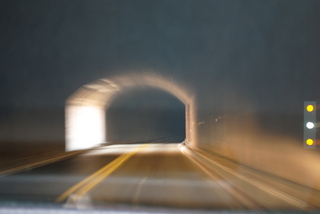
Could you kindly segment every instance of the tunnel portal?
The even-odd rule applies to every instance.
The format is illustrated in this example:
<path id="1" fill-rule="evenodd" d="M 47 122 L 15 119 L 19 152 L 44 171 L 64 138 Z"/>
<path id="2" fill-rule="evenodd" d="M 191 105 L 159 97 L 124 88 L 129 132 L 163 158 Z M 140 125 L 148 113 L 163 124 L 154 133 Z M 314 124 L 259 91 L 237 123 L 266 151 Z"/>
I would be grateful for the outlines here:
<path id="1" fill-rule="evenodd" d="M 65 114 L 66 136 L 66 151 L 72 151 L 93 148 L 107 141 L 109 130 L 105 119 L 108 118 L 108 109 L 116 99 L 127 91 L 145 88 L 158 89 L 170 94 L 179 100 L 185 107 L 185 143 L 196 147 L 196 137 L 197 133 L 195 104 L 194 97 L 190 91 L 173 81 L 152 73 L 140 73 L 138 74 L 133 74 L 114 76 L 107 79 L 100 79 L 88 84 L 84 85 L 68 98 L 66 102 Z"/>

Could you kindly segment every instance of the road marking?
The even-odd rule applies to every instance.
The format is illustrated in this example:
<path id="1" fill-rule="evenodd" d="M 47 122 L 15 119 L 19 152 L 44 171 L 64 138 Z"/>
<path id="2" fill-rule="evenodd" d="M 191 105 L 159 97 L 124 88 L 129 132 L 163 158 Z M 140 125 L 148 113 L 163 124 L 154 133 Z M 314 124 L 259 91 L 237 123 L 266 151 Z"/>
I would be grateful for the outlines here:
<path id="1" fill-rule="evenodd" d="M 135 154 L 141 151 L 146 149 L 149 144 L 145 144 L 140 146 L 137 149 L 133 151 L 122 155 L 117 158 L 110 163 L 100 169 L 85 179 L 70 188 L 56 199 L 56 202 L 60 202 L 64 200 L 70 195 L 74 193 L 75 195 L 82 196 L 91 190 L 96 186 L 109 175 L 113 172 L 118 168 L 131 157 Z"/>
<path id="2" fill-rule="evenodd" d="M 138 198 L 140 194 L 142 186 L 146 180 L 147 178 L 148 177 L 144 177 L 144 178 L 140 183 L 134 195 L 132 202 L 136 204 L 138 202 Z"/>

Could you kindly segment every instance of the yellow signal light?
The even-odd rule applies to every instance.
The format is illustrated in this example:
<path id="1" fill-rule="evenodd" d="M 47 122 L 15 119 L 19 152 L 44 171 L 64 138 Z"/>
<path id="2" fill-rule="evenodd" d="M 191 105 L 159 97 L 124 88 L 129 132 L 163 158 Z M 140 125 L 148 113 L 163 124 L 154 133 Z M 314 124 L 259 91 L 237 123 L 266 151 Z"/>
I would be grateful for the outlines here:
<path id="1" fill-rule="evenodd" d="M 306 142 L 306 144 L 310 146 L 314 144 L 314 141 L 311 139 L 307 139 Z"/>
<path id="2" fill-rule="evenodd" d="M 314 111 L 314 106 L 312 105 L 308 105 L 306 108 L 307 111 L 310 112 Z"/>

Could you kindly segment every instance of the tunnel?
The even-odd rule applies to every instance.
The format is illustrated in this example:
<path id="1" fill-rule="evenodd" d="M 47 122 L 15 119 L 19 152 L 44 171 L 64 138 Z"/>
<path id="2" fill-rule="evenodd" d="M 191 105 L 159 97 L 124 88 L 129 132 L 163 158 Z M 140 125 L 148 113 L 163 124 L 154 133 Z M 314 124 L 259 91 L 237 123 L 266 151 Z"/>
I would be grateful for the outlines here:
<path id="1" fill-rule="evenodd" d="M 105 143 L 109 140 L 116 142 L 124 141 L 128 142 L 131 141 L 148 139 L 148 140 L 174 136 L 174 130 L 177 135 L 177 140 L 183 141 L 190 146 L 196 146 L 197 142 L 196 109 L 194 97 L 186 85 L 174 81 L 152 73 L 130 73 L 132 74 L 114 76 L 107 78 L 102 78 L 81 87 L 66 100 L 65 115 L 66 151 L 72 151 L 93 148 Z M 145 131 L 142 126 L 140 132 L 136 130 L 139 126 L 134 125 L 135 120 L 139 119 L 136 114 L 145 115 L 139 117 L 144 120 L 144 128 L 148 127 L 150 132 Z M 125 118 L 133 120 L 129 123 L 124 123 L 122 116 L 126 116 L 116 111 L 122 109 L 128 113 L 132 113 Z M 172 122 L 166 123 L 168 127 L 157 127 L 166 116 L 169 120 L 171 115 Z M 121 134 L 122 128 L 131 123 L 131 130 L 126 126 L 126 135 Z M 184 121 L 181 123 L 181 108 L 184 113 Z M 173 123 L 175 116 L 180 125 L 176 126 Z M 135 105 L 137 111 L 135 113 L 133 108 L 127 108 Z M 162 106 L 168 104 L 167 108 L 159 108 Z M 162 109 L 168 112 L 158 112 Z M 172 125 L 172 131 L 170 134 L 170 125 Z M 181 131 L 181 124 L 185 127 Z M 140 109 L 145 107 L 145 112 Z M 145 116 L 148 111 L 149 117 Z M 176 110 L 172 106 L 178 107 Z"/>

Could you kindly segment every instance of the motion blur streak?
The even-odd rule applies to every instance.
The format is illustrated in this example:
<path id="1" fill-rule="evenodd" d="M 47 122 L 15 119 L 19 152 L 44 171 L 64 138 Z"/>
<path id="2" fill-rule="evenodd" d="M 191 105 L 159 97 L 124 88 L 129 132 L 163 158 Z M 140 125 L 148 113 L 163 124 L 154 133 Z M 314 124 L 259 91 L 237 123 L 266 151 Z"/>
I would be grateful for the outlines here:
<path id="1" fill-rule="evenodd" d="M 220 168 L 238 178 L 248 183 L 249 184 L 253 185 L 258 188 L 278 198 L 287 202 L 300 209 L 303 209 L 308 208 L 309 204 L 308 206 L 304 201 L 302 201 L 276 189 L 259 182 L 248 177 L 242 175 L 238 172 L 226 167 L 220 163 L 210 159 L 202 154 L 198 154 L 201 156 L 212 164 Z M 314 210 L 316 208 L 310 207 Z"/>
<path id="2" fill-rule="evenodd" d="M 105 127 L 105 112 L 120 91 L 140 87 L 151 87 L 163 90 L 173 95 L 185 104 L 186 114 L 186 142 L 195 145 L 196 143 L 197 130 L 196 123 L 195 103 L 193 94 L 184 87 L 179 84 L 152 73 L 147 74 L 141 73 L 139 74 L 134 74 L 117 76 L 106 79 L 100 79 L 90 84 L 85 85 L 76 91 L 66 102 L 66 150 L 68 151 L 92 148 L 106 142 L 106 129 L 109 127 Z"/>
<path id="3" fill-rule="evenodd" d="M 243 195 L 238 192 L 234 191 L 234 189 L 229 186 L 231 185 L 226 185 L 226 182 L 222 181 L 219 181 L 214 173 L 210 172 L 208 169 L 203 166 L 203 164 L 196 159 L 192 157 L 193 156 L 188 153 L 188 149 L 182 144 L 179 144 L 179 147 L 182 153 L 188 157 L 191 160 L 201 169 L 214 180 L 216 180 L 217 183 L 235 197 L 249 208 L 252 210 L 258 211 L 259 210 L 257 206 Z"/>

